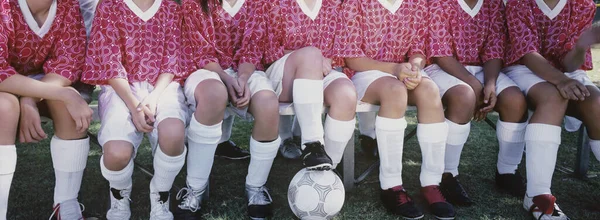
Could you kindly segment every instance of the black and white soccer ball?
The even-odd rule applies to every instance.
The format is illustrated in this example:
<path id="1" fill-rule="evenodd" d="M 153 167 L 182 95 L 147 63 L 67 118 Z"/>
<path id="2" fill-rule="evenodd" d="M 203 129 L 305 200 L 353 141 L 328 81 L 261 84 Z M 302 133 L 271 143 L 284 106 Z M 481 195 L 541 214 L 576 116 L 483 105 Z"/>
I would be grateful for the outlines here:
<path id="1" fill-rule="evenodd" d="M 304 220 L 330 219 L 339 213 L 344 204 L 345 196 L 345 190 L 341 180 L 333 171 L 310 171 L 302 168 L 293 178 L 289 184 L 288 193 L 288 200 L 290 208 L 297 217 Z"/>

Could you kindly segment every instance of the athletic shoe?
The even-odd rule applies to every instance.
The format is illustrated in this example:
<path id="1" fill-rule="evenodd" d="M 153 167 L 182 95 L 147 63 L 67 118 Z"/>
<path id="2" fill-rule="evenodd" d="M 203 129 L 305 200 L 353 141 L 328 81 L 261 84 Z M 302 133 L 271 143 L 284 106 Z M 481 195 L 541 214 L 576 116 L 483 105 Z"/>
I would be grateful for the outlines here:
<path id="1" fill-rule="evenodd" d="M 378 154 L 378 147 L 376 139 L 374 139 L 368 136 L 364 135 L 360 135 L 359 138 L 362 150 L 368 157 L 373 159 L 377 159 L 379 155 Z"/>
<path id="2" fill-rule="evenodd" d="M 109 210 L 106 215 L 107 220 L 123 220 L 130 219 L 131 215 L 130 205 L 130 201 L 131 188 L 120 190 L 115 189 L 110 187 L 110 196 L 111 206 Z"/>
<path id="3" fill-rule="evenodd" d="M 332 167 L 332 161 L 325 151 L 323 145 L 318 141 L 313 142 L 305 143 L 305 148 L 303 151 L 302 158 L 304 167 L 309 170 L 330 170 Z"/>
<path id="4" fill-rule="evenodd" d="M 226 159 L 237 160 L 246 159 L 250 157 L 250 156 L 249 152 L 238 147 L 233 141 L 229 140 L 218 144 L 215 153 L 215 157 L 225 158 Z"/>
<path id="5" fill-rule="evenodd" d="M 437 219 L 448 220 L 454 219 L 456 215 L 454 208 L 451 204 L 446 201 L 440 190 L 439 186 L 435 185 L 423 187 L 422 186 L 421 191 L 426 200 L 427 201 L 432 212 Z"/>
<path id="6" fill-rule="evenodd" d="M 385 208 L 390 212 L 396 215 L 402 216 L 405 219 L 420 219 L 424 217 L 423 213 L 416 205 L 408 194 L 403 188 L 402 185 L 401 185 L 385 190 L 381 190 L 380 198 Z"/>
<path id="7" fill-rule="evenodd" d="M 150 195 L 151 205 L 150 220 L 173 220 L 174 218 L 173 214 L 169 211 L 169 198 L 170 196 L 169 192 L 151 192 Z"/>
<path id="8" fill-rule="evenodd" d="M 178 205 L 174 214 L 177 219 L 192 220 L 200 219 L 199 212 L 201 208 L 203 196 L 205 192 L 206 187 L 201 190 L 193 190 L 188 184 L 187 187 L 182 188 L 178 193 L 176 197 L 177 200 L 181 200 L 180 204 Z"/>
<path id="9" fill-rule="evenodd" d="M 300 137 L 296 136 L 294 136 L 284 140 L 279 147 L 279 151 L 280 155 L 287 159 L 291 159 L 293 160 L 298 159 L 300 158 L 302 154 L 301 145 L 301 141 Z"/>
<path id="10" fill-rule="evenodd" d="M 53 211 L 49 219 L 51 220 L 55 219 L 56 220 L 82 220 L 84 219 L 82 213 L 84 209 L 84 206 L 77 201 L 77 199 L 72 199 L 70 200 L 64 201 L 54 206 Z"/>
<path id="11" fill-rule="evenodd" d="M 271 216 L 272 212 L 272 208 L 271 206 L 272 202 L 272 198 L 268 191 L 268 188 L 264 186 L 256 187 L 250 186 L 246 184 L 245 188 L 248 201 L 247 211 L 250 219 L 256 220 L 260 220 L 265 219 L 270 216 Z"/>
<path id="12" fill-rule="evenodd" d="M 473 204 L 473 202 L 468 196 L 462 185 L 460 183 L 457 178 L 450 173 L 444 173 L 439 187 L 443 195 L 447 200 L 449 202 L 455 205 L 460 206 L 469 206 Z"/>
<path id="13" fill-rule="evenodd" d="M 525 194 L 523 206 L 527 211 L 531 213 L 534 218 L 540 220 L 565 220 L 569 219 L 562 211 L 555 202 L 556 198 L 550 194 L 544 194 L 533 197 L 529 197 Z"/>
<path id="14" fill-rule="evenodd" d="M 516 169 L 515 174 L 499 174 L 497 170 L 496 172 L 495 181 L 498 188 L 514 196 L 521 197 L 525 195 L 526 187 L 526 186 L 520 173 Z"/>

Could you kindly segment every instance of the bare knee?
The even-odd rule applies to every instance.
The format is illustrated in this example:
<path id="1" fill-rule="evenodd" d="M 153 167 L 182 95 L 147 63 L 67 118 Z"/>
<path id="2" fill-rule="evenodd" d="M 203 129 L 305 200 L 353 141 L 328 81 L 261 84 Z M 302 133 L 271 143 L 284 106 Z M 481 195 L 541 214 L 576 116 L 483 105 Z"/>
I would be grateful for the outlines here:
<path id="1" fill-rule="evenodd" d="M 428 80 L 423 80 L 416 88 L 413 92 L 415 100 L 411 102 L 412 103 L 416 103 L 417 107 L 421 108 L 436 109 L 444 109 L 440 98 L 438 86 L 432 81 Z"/>
<path id="2" fill-rule="evenodd" d="M 556 87 L 548 83 L 540 83 L 539 86 L 537 85 L 530 90 L 530 97 L 535 105 L 535 109 L 544 109 L 552 111 L 560 111 L 565 112 L 568 105 L 569 100 L 562 97 Z"/>
<path id="3" fill-rule="evenodd" d="M 110 170 L 115 171 L 121 170 L 125 168 L 129 163 L 133 155 L 133 147 L 131 143 L 124 141 L 108 141 L 103 147 L 103 162 L 105 167 Z"/>
<path id="4" fill-rule="evenodd" d="M 476 97 L 474 92 L 470 86 L 463 85 L 459 85 L 451 88 L 445 93 L 443 97 L 443 101 L 447 107 L 446 114 L 446 118 L 456 123 L 468 123 L 473 116 L 476 103 Z"/>
<path id="5" fill-rule="evenodd" d="M 356 106 L 357 102 L 357 96 L 355 88 L 351 81 L 347 80 L 339 79 L 333 82 L 326 88 L 325 93 L 325 104 L 330 107 L 329 114 L 332 117 L 341 120 L 350 120 L 355 117 Z"/>
<path id="6" fill-rule="evenodd" d="M 523 94 L 518 87 L 510 87 L 503 90 L 498 96 L 498 100 L 496 104 L 496 111 L 498 111 L 501 120 L 507 122 L 525 122 L 527 118 L 527 103 Z"/>
<path id="7" fill-rule="evenodd" d="M 228 99 L 228 93 L 227 89 L 224 84 L 219 81 L 210 79 L 202 82 L 196 87 L 194 94 L 195 100 L 196 98 L 197 107 L 205 107 L 212 106 L 216 108 L 220 108 L 224 109 L 226 107 Z"/>
<path id="8" fill-rule="evenodd" d="M 286 63 L 286 67 L 289 63 L 294 70 L 296 78 L 321 79 L 323 78 L 322 68 L 323 56 L 320 49 L 312 46 L 308 46 L 297 50 L 292 53 L 288 59 L 288 63 Z"/>
<path id="9" fill-rule="evenodd" d="M 323 56 L 321 51 L 319 48 L 312 46 L 308 46 L 297 50 L 293 53 L 296 57 L 295 59 L 299 61 L 308 62 L 312 62 L 322 60 Z"/>
<path id="10" fill-rule="evenodd" d="M 0 121 L 2 122 L 0 126 L 13 125 L 14 127 L 18 123 L 20 111 L 20 107 L 18 98 L 14 95 L 8 93 L 0 92 L 0 115 L 2 115 L 2 117 L 0 117 Z"/>
<path id="11" fill-rule="evenodd" d="M 172 156 L 177 156 L 182 154 L 184 150 L 185 130 L 185 126 L 182 120 L 172 118 L 168 118 L 160 122 L 158 126 L 158 140 L 161 151 L 167 155 Z"/>
<path id="12" fill-rule="evenodd" d="M 273 92 L 269 91 L 260 91 L 252 96 L 250 104 L 250 110 L 253 116 L 258 120 L 262 122 L 268 123 L 272 125 L 278 125 L 279 121 L 279 103 L 276 96 Z"/>

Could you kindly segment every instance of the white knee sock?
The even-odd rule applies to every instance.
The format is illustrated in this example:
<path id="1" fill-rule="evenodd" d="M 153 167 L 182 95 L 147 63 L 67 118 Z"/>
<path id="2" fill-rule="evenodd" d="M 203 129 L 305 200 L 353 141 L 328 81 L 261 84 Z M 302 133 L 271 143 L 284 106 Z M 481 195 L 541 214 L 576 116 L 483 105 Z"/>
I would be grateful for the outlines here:
<path id="1" fill-rule="evenodd" d="M 54 194 L 54 203 L 57 204 L 69 200 L 77 198 L 80 188 L 84 170 L 86 166 L 89 150 L 89 138 L 74 140 L 63 140 L 56 136 L 52 137 L 50 145 L 52 160 L 56 178 Z"/>
<path id="2" fill-rule="evenodd" d="M 497 165 L 498 172 L 501 174 L 513 174 L 515 173 L 522 158 L 525 146 L 525 130 L 527 126 L 527 123 L 514 123 L 504 122 L 498 119 L 496 129 L 499 145 L 499 149 Z"/>
<path id="3" fill-rule="evenodd" d="M 6 218 L 9 195 L 11 184 L 16 167 L 17 159 L 17 155 L 15 145 L 0 145 L 0 220 L 5 220 Z"/>
<path id="4" fill-rule="evenodd" d="M 100 160 L 101 172 L 104 177 L 109 183 L 110 187 L 119 190 L 127 189 L 132 187 L 132 177 L 134 166 L 133 159 L 129 161 L 126 167 L 118 171 L 114 171 L 107 169 L 104 163 L 104 157 L 102 156 Z"/>
<path id="5" fill-rule="evenodd" d="M 446 123 L 448 124 L 448 136 L 446 145 L 445 160 L 445 173 L 450 173 L 454 176 L 458 175 L 458 168 L 463 147 L 467 140 L 470 132 L 470 122 L 466 124 L 462 125 L 458 124 L 446 119 Z"/>
<path id="6" fill-rule="evenodd" d="M 551 190 L 550 190 L 552 177 L 555 167 L 558 149 L 561 142 L 561 127 L 552 125 L 544 124 L 534 123 L 527 126 L 525 135 L 526 147 L 526 159 L 527 181 L 527 195 L 531 197 L 543 194 L 551 194 Z"/>
<path id="7" fill-rule="evenodd" d="M 222 133 L 221 138 L 218 143 L 222 143 L 227 141 L 230 140 L 235 116 L 231 115 L 223 120 L 221 130 L 222 128 Z"/>
<path id="8" fill-rule="evenodd" d="M 332 159 L 334 168 L 338 165 L 341 160 L 346 146 L 348 142 L 354 133 L 354 130 L 356 122 L 354 118 L 348 121 L 343 121 L 337 120 L 327 115 L 324 128 L 325 134 L 324 142 L 326 152 Z"/>
<path id="9" fill-rule="evenodd" d="M 188 141 L 187 172 L 187 184 L 193 189 L 197 191 L 202 190 L 206 185 L 208 181 L 214 160 L 214 156 L 217 144 L 222 135 L 221 122 L 215 125 L 207 126 L 200 123 L 196 120 L 195 116 L 193 116 L 187 131 Z"/>
<path id="10" fill-rule="evenodd" d="M 375 124 L 376 128 L 378 148 L 380 159 L 380 174 L 379 176 L 381 189 L 388 189 L 402 184 L 402 157 L 403 151 L 404 133 L 407 123 L 404 117 L 398 119 L 394 119 L 377 116 Z"/>
<path id="11" fill-rule="evenodd" d="M 417 136 L 421 150 L 422 156 L 422 162 L 420 178 L 421 186 L 439 185 L 441 181 L 444 170 L 444 158 L 448 129 L 447 123 L 441 122 L 442 123 L 424 124 L 417 124 Z"/>
<path id="12" fill-rule="evenodd" d="M 359 131 L 361 135 L 364 135 L 372 138 L 375 139 L 376 137 L 375 121 L 377 116 L 377 112 L 361 112 L 357 114 L 359 125 Z"/>
<path id="13" fill-rule="evenodd" d="M 323 80 L 296 79 L 293 83 L 293 96 L 294 108 L 296 115 L 302 134 L 302 145 L 308 142 L 319 141 L 324 145 L 324 132 L 321 117 L 323 109 Z M 304 145 L 302 147 L 304 150 Z"/>
<path id="14" fill-rule="evenodd" d="M 590 146 L 593 153 L 597 160 L 600 161 L 600 140 L 591 140 L 590 138 Z"/>
<path id="15" fill-rule="evenodd" d="M 250 162 L 248 169 L 248 174 L 246 178 L 246 184 L 255 187 L 259 187 L 265 185 L 267 181 L 273 162 L 277 154 L 278 148 L 280 144 L 281 140 L 280 138 L 270 142 L 260 142 L 251 137 L 250 142 L 250 153 L 251 157 Z"/>
<path id="16" fill-rule="evenodd" d="M 165 192 L 170 190 L 175 179 L 181 170 L 185 162 L 187 149 L 184 145 L 184 150 L 182 154 L 175 156 L 170 156 L 165 154 L 160 148 L 160 146 L 157 146 L 156 151 L 153 162 L 154 171 L 154 175 L 150 184 L 154 187 L 150 187 L 151 189 L 155 189 L 159 192 Z"/>
<path id="17" fill-rule="evenodd" d="M 292 128 L 294 121 L 294 116 L 292 115 L 282 115 L 280 116 L 279 127 L 279 137 L 283 140 L 285 140 L 292 137 Z"/>

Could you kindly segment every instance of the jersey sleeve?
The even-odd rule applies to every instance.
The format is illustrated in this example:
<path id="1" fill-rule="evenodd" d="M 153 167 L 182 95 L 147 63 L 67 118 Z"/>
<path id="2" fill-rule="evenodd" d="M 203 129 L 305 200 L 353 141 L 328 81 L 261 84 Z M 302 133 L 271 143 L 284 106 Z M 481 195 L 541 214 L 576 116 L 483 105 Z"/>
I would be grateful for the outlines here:
<path id="1" fill-rule="evenodd" d="M 266 64 L 271 64 L 279 59 L 284 56 L 284 48 L 282 42 L 284 38 L 284 30 L 282 30 L 282 21 L 279 21 L 283 15 L 280 15 L 278 2 L 279 1 L 261 0 L 265 11 L 268 13 L 265 18 L 266 32 L 264 38 L 265 50 L 264 59 L 263 59 Z"/>
<path id="2" fill-rule="evenodd" d="M 429 22 L 429 39 L 428 56 L 429 58 L 438 57 L 446 57 L 453 56 L 452 41 L 452 36 L 449 31 L 450 27 L 448 16 L 449 16 L 444 8 L 443 0 L 434 0 L 430 1 L 429 10 L 430 17 Z"/>
<path id="3" fill-rule="evenodd" d="M 98 85 L 104 85 L 108 84 L 108 80 L 117 78 L 128 79 L 126 71 L 122 63 L 122 46 L 119 42 L 120 37 L 118 27 L 118 21 L 120 20 L 116 14 L 111 8 L 116 7 L 111 1 L 103 1 L 98 8 L 93 24 L 94 27 L 91 34 L 86 57 L 86 61 L 82 81 L 89 84 Z"/>
<path id="4" fill-rule="evenodd" d="M 568 53 L 570 51 L 574 49 L 576 45 L 579 38 L 584 31 L 590 28 L 594 19 L 596 11 L 596 7 L 592 2 L 586 1 L 575 1 L 577 5 L 573 9 L 571 13 L 570 22 L 570 26 L 573 27 L 569 33 L 567 41 L 565 45 L 560 52 L 560 61 L 562 61 Z M 585 61 L 581 68 L 581 69 L 586 70 L 591 70 L 593 66 L 592 63 L 591 50 L 586 51 Z"/>
<path id="5" fill-rule="evenodd" d="M 426 45 L 428 41 L 423 39 L 428 39 L 429 35 L 428 31 L 427 22 L 425 21 L 429 21 L 430 14 L 428 13 L 427 0 L 419 0 L 416 7 L 417 9 L 413 11 L 414 15 L 414 19 L 418 22 L 414 22 L 413 26 L 416 30 L 417 37 L 413 37 L 414 40 L 411 45 L 407 55 L 410 57 L 417 54 L 426 55 Z"/>
<path id="6" fill-rule="evenodd" d="M 505 62 L 507 66 L 517 63 L 524 55 L 534 52 L 539 52 L 540 43 L 533 15 L 530 7 L 525 1 L 508 1 L 506 8 L 506 21 L 509 38 L 508 51 Z"/>
<path id="7" fill-rule="evenodd" d="M 79 6 L 76 0 L 69 4 L 68 13 L 62 19 L 60 36 L 56 36 L 55 42 L 51 54 L 44 64 L 43 69 L 46 74 L 52 73 L 60 75 L 73 82 L 77 81 L 80 77 L 85 61 L 85 54 L 86 34 Z"/>
<path id="8" fill-rule="evenodd" d="M 504 14 L 504 6 L 502 0 L 496 0 L 491 3 L 490 12 L 492 13 L 490 17 L 490 28 L 489 28 L 486 40 L 481 57 L 481 61 L 484 63 L 490 60 L 498 59 L 504 60 L 504 56 L 505 52 L 504 49 L 506 45 L 506 32 Z"/>
<path id="9" fill-rule="evenodd" d="M 173 6 L 169 6 L 169 15 L 166 22 L 165 27 L 166 27 L 165 34 L 164 51 L 162 63 L 161 73 L 169 73 L 174 74 L 176 79 L 182 77 L 183 73 L 179 67 L 180 54 L 181 26 L 181 13 L 177 4 L 173 2 Z"/>
<path id="10" fill-rule="evenodd" d="M 8 38 L 10 33 L 8 27 L 6 27 L 6 24 L 3 20 L 0 24 L 0 83 L 12 76 L 18 74 L 14 68 L 10 64 L 8 60 Z M 6 16 L 10 16 L 10 11 L 5 9 L 0 4 L 0 18 L 4 19 Z"/>
<path id="11" fill-rule="evenodd" d="M 189 68 L 187 72 L 188 74 L 195 70 L 203 68 L 206 65 L 210 63 L 218 63 L 216 50 L 213 42 L 215 31 L 210 17 L 204 13 L 197 2 L 193 0 L 184 0 L 182 5 L 183 7 L 183 20 L 182 29 L 183 47 L 182 54 L 185 60 L 189 60 L 185 67 Z"/>
<path id="12" fill-rule="evenodd" d="M 361 25 L 363 21 L 363 14 L 361 5 L 360 1 L 356 0 L 347 0 L 342 6 L 342 13 L 344 16 L 345 27 L 343 27 L 341 32 L 338 35 L 339 37 L 337 49 L 340 57 L 349 58 L 353 58 L 364 57 L 366 56 L 362 48 L 364 44 L 364 37 Z"/>
<path id="13" fill-rule="evenodd" d="M 251 2 L 247 2 L 248 6 L 248 19 L 246 23 L 244 34 L 242 41 L 241 47 L 236 53 L 234 59 L 238 64 L 247 63 L 253 64 L 257 69 L 261 70 L 263 69 L 261 63 L 263 57 L 264 45 L 264 41 L 259 39 L 263 39 L 266 29 L 264 18 L 267 12 L 266 12 L 264 7 L 259 7 L 261 6 L 253 1 Z"/>

